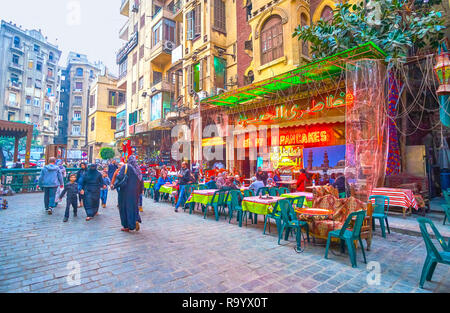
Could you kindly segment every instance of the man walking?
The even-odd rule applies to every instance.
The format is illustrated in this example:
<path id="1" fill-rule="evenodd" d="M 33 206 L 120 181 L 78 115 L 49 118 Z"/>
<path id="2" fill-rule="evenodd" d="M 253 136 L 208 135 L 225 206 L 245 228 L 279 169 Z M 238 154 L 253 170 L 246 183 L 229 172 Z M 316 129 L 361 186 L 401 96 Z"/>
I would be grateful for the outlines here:
<path id="1" fill-rule="evenodd" d="M 108 178 L 112 181 L 114 174 L 118 168 L 118 167 L 115 160 L 113 159 L 109 165 L 108 166 Z"/>
<path id="2" fill-rule="evenodd" d="M 179 174 L 178 173 L 179 181 L 179 194 L 178 201 L 175 208 L 175 212 L 178 212 L 178 208 L 181 206 L 185 206 L 184 205 L 187 200 L 185 197 L 186 192 L 185 190 L 185 186 L 188 185 L 191 180 L 191 173 L 188 167 L 186 162 L 182 162 L 182 167 Z"/>
<path id="3" fill-rule="evenodd" d="M 55 206 L 55 199 L 56 193 L 58 186 L 64 189 L 64 183 L 62 175 L 58 166 L 55 165 L 56 160 L 53 156 L 49 160 L 49 164 L 44 167 L 41 172 L 39 179 L 39 186 L 43 189 L 44 193 L 44 200 L 45 208 L 48 214 L 51 215 Z"/>

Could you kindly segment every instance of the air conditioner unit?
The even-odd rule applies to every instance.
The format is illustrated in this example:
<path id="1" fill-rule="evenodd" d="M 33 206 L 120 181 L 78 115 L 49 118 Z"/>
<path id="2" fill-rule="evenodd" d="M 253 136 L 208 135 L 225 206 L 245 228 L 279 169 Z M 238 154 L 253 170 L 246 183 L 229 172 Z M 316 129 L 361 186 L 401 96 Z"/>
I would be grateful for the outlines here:
<path id="1" fill-rule="evenodd" d="M 139 12 L 139 3 L 137 2 L 135 2 L 132 7 L 132 12 L 137 13 Z"/>
<path id="2" fill-rule="evenodd" d="M 164 43 L 163 50 L 166 52 L 171 53 L 174 48 L 174 44 L 173 43 L 169 41 L 165 41 Z"/>
<path id="3" fill-rule="evenodd" d="M 218 95 L 228 92 L 224 89 L 220 88 L 216 88 L 216 95 Z"/>
<path id="4" fill-rule="evenodd" d="M 202 100 L 208 97 L 208 95 L 206 91 L 202 91 L 198 93 L 199 99 Z"/>

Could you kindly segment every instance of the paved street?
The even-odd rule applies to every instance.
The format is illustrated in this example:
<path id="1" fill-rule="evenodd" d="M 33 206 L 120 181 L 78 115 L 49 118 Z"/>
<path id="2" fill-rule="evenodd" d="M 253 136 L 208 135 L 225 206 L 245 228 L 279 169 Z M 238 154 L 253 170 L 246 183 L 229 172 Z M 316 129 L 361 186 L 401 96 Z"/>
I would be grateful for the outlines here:
<path id="1" fill-rule="evenodd" d="M 422 238 L 394 233 L 382 240 L 378 227 L 371 250 L 367 253 L 368 261 L 380 262 L 381 278 L 379 285 L 368 285 L 366 278 L 369 273 L 358 249 L 358 269 L 352 269 L 348 256 L 337 256 L 330 253 L 329 260 L 323 259 L 325 247 L 308 244 L 303 254 L 294 252 L 295 238 L 278 246 L 274 226 L 271 235 L 262 235 L 262 217 L 258 226 L 251 225 L 241 228 L 222 219 L 217 223 L 210 214 L 206 221 L 200 214 L 174 213 L 171 206 L 165 203 L 155 205 L 152 200 L 144 199 L 143 225 L 140 233 L 122 234 L 116 202 L 116 193 L 111 191 L 108 208 L 100 210 L 102 215 L 90 222 L 85 222 L 84 209 L 80 210 L 79 217 L 63 224 L 63 205 L 58 208 L 53 216 L 46 215 L 43 207 L 42 194 L 17 195 L 9 198 L 9 209 L 0 213 L 0 292 L 270 292 L 450 292 L 450 266 L 437 265 L 432 282 L 426 282 L 424 290 L 418 289 L 419 278 L 426 253 Z M 66 267 L 69 261 L 79 262 L 81 271 L 81 285 L 70 287 L 66 277 L 70 271 Z M 332 250 L 338 254 L 336 247 Z"/>

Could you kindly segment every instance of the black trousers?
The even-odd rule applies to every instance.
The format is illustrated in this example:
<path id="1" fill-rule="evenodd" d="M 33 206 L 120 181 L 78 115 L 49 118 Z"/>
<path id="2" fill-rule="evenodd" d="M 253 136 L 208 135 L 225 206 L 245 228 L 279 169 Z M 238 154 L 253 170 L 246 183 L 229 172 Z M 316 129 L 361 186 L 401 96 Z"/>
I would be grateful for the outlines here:
<path id="1" fill-rule="evenodd" d="M 71 199 L 67 198 L 66 201 L 67 201 L 66 203 L 65 218 L 69 218 L 70 208 L 70 206 L 72 206 L 74 211 L 73 211 L 75 215 L 77 213 L 78 203 L 78 199 L 75 197 Z"/>

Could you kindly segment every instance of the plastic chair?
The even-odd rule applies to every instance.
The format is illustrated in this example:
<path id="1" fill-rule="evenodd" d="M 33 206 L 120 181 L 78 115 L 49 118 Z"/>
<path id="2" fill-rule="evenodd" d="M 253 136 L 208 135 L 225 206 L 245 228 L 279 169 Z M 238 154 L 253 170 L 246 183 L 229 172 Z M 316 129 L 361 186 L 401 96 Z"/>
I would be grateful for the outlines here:
<path id="1" fill-rule="evenodd" d="M 243 217 L 245 214 L 246 222 L 246 226 L 247 224 L 247 211 L 243 211 L 241 203 L 243 198 L 242 193 L 238 190 L 232 190 L 228 192 L 227 199 L 229 196 L 230 200 L 229 213 L 229 223 L 231 223 L 231 219 L 233 218 L 234 211 L 238 212 L 237 213 L 237 217 L 239 222 L 239 227 L 242 227 L 242 223 Z"/>
<path id="2" fill-rule="evenodd" d="M 190 185 L 186 185 L 185 188 L 185 193 L 186 201 L 188 200 L 194 190 L 198 190 L 198 185 L 192 184 Z M 183 208 L 183 211 L 186 211 L 186 209 L 190 208 L 190 204 L 186 203 L 185 204 Z"/>
<path id="3" fill-rule="evenodd" d="M 419 284 L 419 287 L 423 289 L 423 286 L 426 280 L 431 281 L 434 271 L 438 263 L 450 265 L 450 249 L 449 245 L 444 242 L 443 238 L 437 229 L 432 221 L 426 218 L 421 217 L 417 219 L 419 224 L 422 236 L 424 240 L 426 246 L 427 254 L 423 268 Z M 436 247 L 433 243 L 428 232 L 426 224 L 429 224 L 442 248 L 445 251 L 439 252 Z"/>
<path id="4" fill-rule="evenodd" d="M 279 194 L 279 189 L 275 187 L 271 187 L 273 188 L 269 188 L 269 195 L 273 197 L 277 197 Z"/>
<path id="5" fill-rule="evenodd" d="M 281 211 L 280 211 L 278 202 L 277 202 L 274 207 L 272 211 L 272 212 L 265 216 L 264 227 L 263 234 L 265 235 L 267 225 L 269 225 L 269 234 L 270 232 L 270 219 L 271 219 L 275 220 L 277 227 L 277 229 L 278 235 L 281 228 Z"/>
<path id="6" fill-rule="evenodd" d="M 450 222 L 450 188 L 446 190 L 442 190 L 444 198 L 446 202 L 447 203 L 443 205 L 444 212 L 445 214 L 444 218 L 443 225 L 445 225 L 447 218 Z"/>
<path id="7" fill-rule="evenodd" d="M 361 246 L 365 263 L 367 263 L 363 244 L 360 236 L 362 227 L 366 213 L 364 210 L 355 212 L 351 213 L 347 218 L 343 226 L 340 230 L 336 230 L 329 232 L 328 237 L 325 254 L 325 259 L 328 259 L 328 253 L 331 242 L 331 237 L 339 238 L 341 243 L 341 248 L 342 252 L 345 252 L 345 243 L 349 251 L 349 255 L 353 268 L 357 267 L 356 255 L 356 251 L 354 241 L 358 240 Z M 354 224 L 353 230 L 347 229 L 355 216 L 356 220 Z"/>
<path id="8" fill-rule="evenodd" d="M 245 191 L 244 189 L 244 197 L 253 197 L 254 195 L 254 191 L 250 189 L 246 189 Z"/>
<path id="9" fill-rule="evenodd" d="M 383 238 L 386 238 L 386 233 L 385 226 L 384 222 L 386 222 L 387 230 L 390 235 L 390 231 L 387 214 L 389 209 L 389 201 L 390 203 L 389 197 L 385 196 L 378 195 L 374 195 L 369 197 L 369 202 L 373 199 L 375 200 L 375 204 L 373 205 L 372 226 L 372 227 L 375 232 L 375 219 L 379 219 Z"/>
<path id="10" fill-rule="evenodd" d="M 226 198 L 228 191 L 224 190 L 220 190 L 215 192 L 211 200 L 206 206 L 206 208 L 204 214 L 204 216 L 205 220 L 207 215 L 208 209 L 208 207 L 212 207 L 214 209 L 216 221 L 220 220 L 219 219 L 219 211 L 224 207 Z"/>
<path id="11" fill-rule="evenodd" d="M 294 230 L 296 233 L 296 240 L 297 244 L 296 248 L 296 252 L 302 252 L 301 245 L 301 229 L 304 228 L 306 232 L 308 242 L 310 242 L 309 233 L 309 227 L 306 221 L 299 221 L 295 212 L 290 203 L 288 199 L 283 199 L 278 201 L 278 206 L 281 212 L 281 219 L 283 223 L 279 232 L 278 240 L 278 244 L 280 244 L 281 238 L 284 231 L 286 229 L 285 240 L 288 240 L 290 230 Z"/>
<path id="12" fill-rule="evenodd" d="M 304 196 L 298 196 L 300 197 L 287 198 L 287 199 L 291 204 L 294 208 L 294 206 L 298 208 L 302 208 L 305 202 L 306 197 Z"/>
<path id="13" fill-rule="evenodd" d="M 263 196 L 269 194 L 269 188 L 267 187 L 263 187 L 259 188 L 256 194 L 256 196 L 260 196 L 261 195 Z"/>
<path id="14" fill-rule="evenodd" d="M 291 192 L 290 191 L 288 188 L 284 187 L 280 187 L 279 190 L 279 195 L 287 194 Z"/>
<path id="15" fill-rule="evenodd" d="M 200 186 L 199 184 L 199 190 L 207 190 L 208 188 L 209 187 L 205 184 L 201 184 Z"/>

